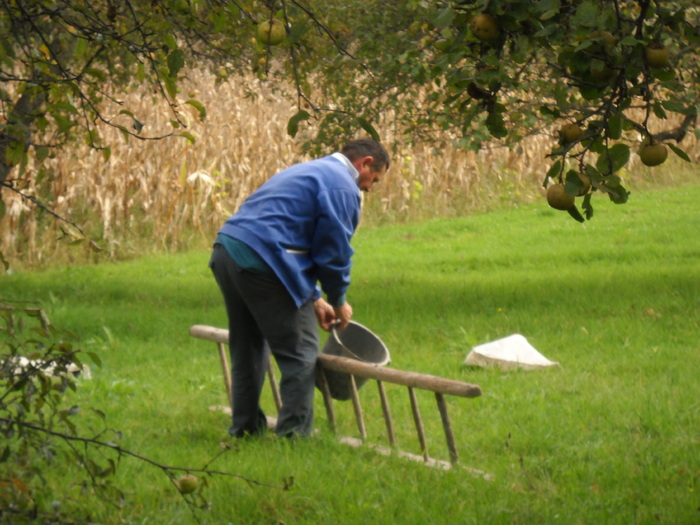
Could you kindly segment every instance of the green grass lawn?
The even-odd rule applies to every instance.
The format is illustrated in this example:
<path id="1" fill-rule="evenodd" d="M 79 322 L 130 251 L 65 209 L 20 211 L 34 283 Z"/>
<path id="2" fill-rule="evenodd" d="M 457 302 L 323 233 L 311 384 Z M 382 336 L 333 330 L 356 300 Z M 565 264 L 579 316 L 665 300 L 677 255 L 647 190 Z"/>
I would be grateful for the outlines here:
<path id="1" fill-rule="evenodd" d="M 321 398 L 317 395 L 317 438 L 293 443 L 272 439 L 232 442 L 226 433 L 228 418 L 208 407 L 226 403 L 215 344 L 188 337 L 188 327 L 194 323 L 226 327 L 223 305 L 207 266 L 208 252 L 155 256 L 122 263 L 0 276 L 0 302 L 30 301 L 44 308 L 55 325 L 79 334 L 79 347 L 99 354 L 103 362 L 66 402 L 86 408 L 75 420 L 84 429 L 99 423 L 86 407 L 98 407 L 107 415 L 107 426 L 121 431 L 120 445 L 165 465 L 200 468 L 216 457 L 208 468 L 241 476 L 210 475 L 202 493 L 209 509 L 190 509 L 160 469 L 123 457 L 114 481 L 126 491 L 124 506 L 107 507 L 63 481 L 67 475 L 61 468 L 47 470 L 48 485 L 68 487 L 68 496 L 57 492 L 34 496 L 47 503 L 57 500 L 89 508 L 95 520 L 107 523 L 345 523 L 690 524 L 700 522 L 700 319 L 700 185 L 638 194 L 625 206 L 599 202 L 594 219 L 583 226 L 539 203 L 476 216 L 357 231 L 351 300 L 357 319 L 382 337 L 392 353 L 392 367 L 477 383 L 485 394 L 474 400 L 450 398 L 449 405 L 462 465 L 492 474 L 490 481 L 459 468 L 443 472 L 416 463 L 338 444 L 328 430 Z M 462 363 L 472 346 L 517 333 L 523 334 L 536 349 L 562 366 L 540 371 L 507 371 L 468 368 Z M 401 450 L 419 453 L 405 388 L 387 385 Z M 428 450 L 438 459 L 449 459 L 432 396 L 422 393 L 419 398 L 428 434 Z M 378 400 L 371 382 L 360 391 L 371 443 L 385 444 Z M 336 403 L 341 434 L 356 435 L 349 403 Z M 266 389 L 265 404 L 273 406 Z"/>

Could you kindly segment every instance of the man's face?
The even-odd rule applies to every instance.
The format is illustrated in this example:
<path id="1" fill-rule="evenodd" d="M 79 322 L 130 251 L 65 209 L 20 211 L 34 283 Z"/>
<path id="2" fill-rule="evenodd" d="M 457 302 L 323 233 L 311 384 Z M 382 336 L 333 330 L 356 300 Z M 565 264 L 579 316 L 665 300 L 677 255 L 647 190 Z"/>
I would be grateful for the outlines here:
<path id="1" fill-rule="evenodd" d="M 372 171 L 372 165 L 374 161 L 373 157 L 368 156 L 357 160 L 354 164 L 359 173 L 358 186 L 362 191 L 369 192 L 374 184 L 380 181 L 387 171 L 385 167 L 378 171 Z"/>

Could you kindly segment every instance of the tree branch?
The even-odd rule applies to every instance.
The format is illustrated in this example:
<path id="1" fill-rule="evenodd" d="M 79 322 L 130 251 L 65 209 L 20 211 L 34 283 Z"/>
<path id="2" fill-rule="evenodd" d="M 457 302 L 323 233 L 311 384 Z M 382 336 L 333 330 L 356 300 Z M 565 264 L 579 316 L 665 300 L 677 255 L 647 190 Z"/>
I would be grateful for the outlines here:
<path id="1" fill-rule="evenodd" d="M 224 471 L 210 469 L 206 466 L 203 468 L 194 468 L 162 464 L 145 456 L 124 448 L 112 442 L 106 442 L 91 438 L 87 438 L 79 436 L 74 436 L 29 423 L 6 418 L 0 418 L 0 422 L 4 425 L 16 425 L 31 430 L 58 438 L 71 443 L 82 443 L 89 446 L 93 446 L 111 450 L 115 452 L 120 456 L 128 456 L 148 464 L 161 470 L 168 474 L 175 472 L 201 473 L 202 474 L 223 476 L 237 478 L 251 485 L 284 490 L 287 485 L 279 486 L 261 482 L 238 474 Z"/>

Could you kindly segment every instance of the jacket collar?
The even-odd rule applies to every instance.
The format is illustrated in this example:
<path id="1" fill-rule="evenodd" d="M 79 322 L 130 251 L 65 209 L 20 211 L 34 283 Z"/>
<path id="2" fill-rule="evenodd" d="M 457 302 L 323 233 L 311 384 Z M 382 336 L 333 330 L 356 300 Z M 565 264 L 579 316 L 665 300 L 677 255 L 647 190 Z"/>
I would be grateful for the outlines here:
<path id="1" fill-rule="evenodd" d="M 358 182 L 359 177 L 359 173 L 348 158 L 339 152 L 334 152 L 331 156 L 342 162 L 347 167 L 349 171 L 356 183 Z"/>

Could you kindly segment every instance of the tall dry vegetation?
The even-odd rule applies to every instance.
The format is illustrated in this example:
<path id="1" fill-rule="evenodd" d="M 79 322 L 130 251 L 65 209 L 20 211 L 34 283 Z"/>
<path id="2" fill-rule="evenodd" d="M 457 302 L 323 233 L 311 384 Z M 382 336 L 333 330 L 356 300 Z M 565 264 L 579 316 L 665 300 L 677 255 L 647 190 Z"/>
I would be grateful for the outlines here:
<path id="1" fill-rule="evenodd" d="M 243 82 L 233 80 L 217 86 L 213 75 L 193 71 L 181 97 L 184 102 L 191 93 L 206 106 L 208 113 L 204 123 L 195 108 L 183 104 L 181 115 L 189 132 L 198 138 L 193 144 L 180 137 L 152 140 L 124 139 L 116 128 L 103 128 L 107 143 L 112 144 L 112 154 L 106 163 L 102 154 L 85 145 L 63 151 L 48 163 L 48 169 L 31 177 L 31 185 L 21 190 L 80 228 L 91 241 L 81 240 L 80 232 L 51 216 L 34 203 L 6 190 L 7 216 L 0 221 L 0 249 L 14 265 L 41 265 L 52 261 L 78 262 L 109 257 L 126 257 L 149 250 L 173 250 L 209 245 L 223 220 L 269 176 L 292 163 L 305 159 L 286 132 L 287 119 L 297 111 L 289 101 L 274 94 L 257 80 L 248 80 L 260 95 L 255 98 L 246 97 Z M 384 181 L 367 197 L 363 220 L 365 224 L 417 220 L 429 217 L 463 215 L 503 204 L 529 201 L 541 195 L 541 182 L 549 164 L 545 158 L 555 136 L 536 136 L 526 139 L 516 151 L 502 148 L 473 153 L 453 148 L 419 144 L 414 146 L 387 131 L 382 139 L 392 147 L 392 169 Z M 156 136 L 169 133 L 172 116 L 155 96 L 133 93 L 124 96 L 124 107 L 131 109 L 146 125 L 142 135 Z M 697 142 L 692 136 L 683 145 L 697 159 Z M 636 163 L 635 178 L 650 172 Z M 115 117 L 125 126 L 130 124 L 127 115 Z M 111 115 L 117 115 L 120 107 L 113 107 Z M 31 160 L 27 169 L 38 169 Z M 390 121 L 382 129 L 392 130 Z"/>

